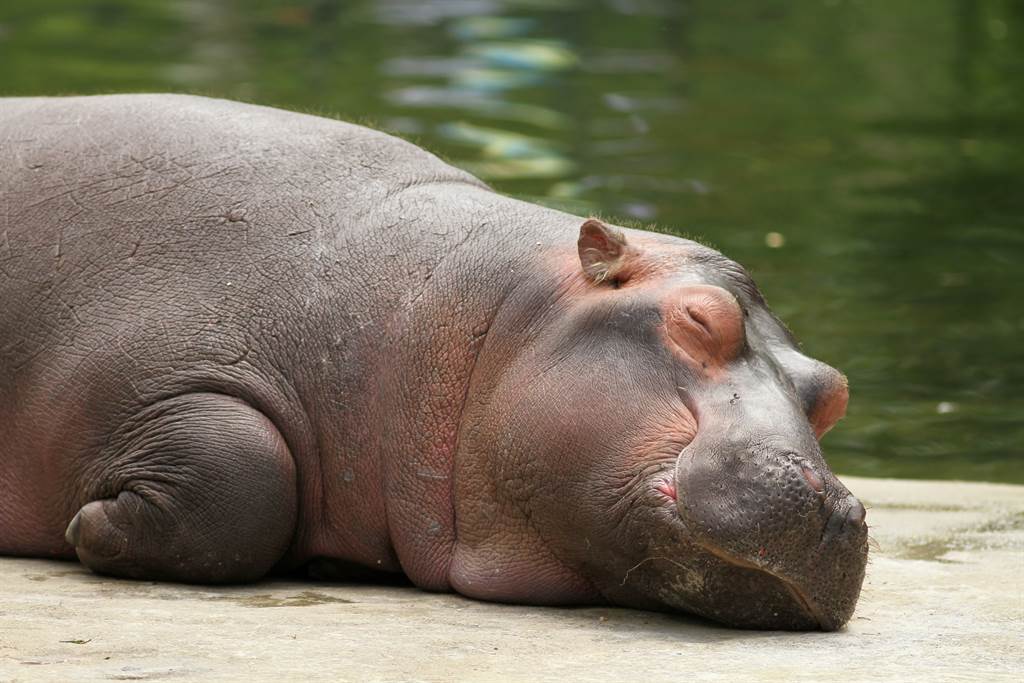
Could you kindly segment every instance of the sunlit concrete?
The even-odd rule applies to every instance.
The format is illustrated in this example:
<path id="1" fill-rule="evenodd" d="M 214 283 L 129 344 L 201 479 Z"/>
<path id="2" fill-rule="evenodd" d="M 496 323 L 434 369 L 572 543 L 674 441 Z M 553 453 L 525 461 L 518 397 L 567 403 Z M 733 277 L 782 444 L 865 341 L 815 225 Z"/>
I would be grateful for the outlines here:
<path id="1" fill-rule="evenodd" d="M 239 588 L 209 588 L 112 580 L 91 575 L 76 564 L 0 558 L 0 681 L 149 680 L 525 680 L 634 680 L 678 682 L 700 680 L 1021 680 L 1024 673 L 1024 487 L 994 485 L 843 478 L 868 507 L 874 545 L 868 577 L 856 616 L 843 632 L 802 634 L 735 631 L 697 620 L 609 608 L 557 609 L 495 605 L 405 588 L 274 582 Z"/>

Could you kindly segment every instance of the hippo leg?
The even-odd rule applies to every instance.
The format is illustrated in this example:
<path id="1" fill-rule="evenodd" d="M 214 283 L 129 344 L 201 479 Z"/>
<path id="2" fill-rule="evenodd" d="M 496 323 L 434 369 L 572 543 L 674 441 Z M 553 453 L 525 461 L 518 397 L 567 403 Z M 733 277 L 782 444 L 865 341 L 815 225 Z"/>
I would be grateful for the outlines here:
<path id="1" fill-rule="evenodd" d="M 114 442 L 118 453 L 105 467 L 105 471 L 86 483 L 88 489 L 105 493 L 83 506 L 68 525 L 66 536 L 82 563 L 99 573 L 135 578 L 204 583 L 247 581 L 262 577 L 282 558 L 292 539 L 296 525 L 297 503 L 295 466 L 285 442 L 271 421 L 242 401 L 215 394 L 188 394 L 157 403 L 119 430 Z"/>

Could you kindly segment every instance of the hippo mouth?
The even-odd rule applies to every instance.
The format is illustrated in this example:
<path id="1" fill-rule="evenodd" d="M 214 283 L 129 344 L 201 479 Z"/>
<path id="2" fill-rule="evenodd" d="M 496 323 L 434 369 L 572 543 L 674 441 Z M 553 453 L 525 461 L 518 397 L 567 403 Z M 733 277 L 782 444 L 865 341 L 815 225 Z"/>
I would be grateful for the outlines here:
<path id="1" fill-rule="evenodd" d="M 755 573 L 780 587 L 791 599 L 794 606 L 806 617 L 807 621 L 801 628 L 817 628 L 826 632 L 838 630 L 845 624 L 852 612 L 852 603 L 850 609 L 827 609 L 812 597 L 814 591 L 806 588 L 801 581 L 761 560 L 764 555 L 764 547 L 748 558 L 737 552 L 727 550 L 704 534 L 693 534 L 693 527 L 680 513 L 680 496 L 677 483 L 660 477 L 651 483 L 660 504 L 670 512 L 669 517 L 674 524 L 678 525 L 690 542 L 722 563 L 737 569 Z M 807 547 L 803 554 L 811 564 L 815 555 L 825 549 L 829 542 L 831 522 L 839 515 L 832 513 L 828 523 L 824 525 L 816 547 Z M 853 596 L 854 604 L 860 587 L 859 581 Z M 790 623 L 782 627 L 789 629 L 794 626 Z M 825 602 L 834 602 L 826 598 Z"/>
<path id="2" fill-rule="evenodd" d="M 753 570 L 773 579 L 783 586 L 803 613 L 813 621 L 823 631 L 835 631 L 844 624 L 837 619 L 828 617 L 806 594 L 795 582 L 765 567 L 743 560 L 725 552 L 713 544 L 698 541 L 699 546 L 725 563 L 744 569 Z"/>

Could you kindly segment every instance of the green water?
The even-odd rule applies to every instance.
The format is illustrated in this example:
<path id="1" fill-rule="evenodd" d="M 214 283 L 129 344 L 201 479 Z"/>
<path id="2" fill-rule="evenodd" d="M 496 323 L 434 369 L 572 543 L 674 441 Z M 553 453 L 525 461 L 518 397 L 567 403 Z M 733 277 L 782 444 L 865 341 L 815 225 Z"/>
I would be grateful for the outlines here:
<path id="1" fill-rule="evenodd" d="M 196 92 L 333 115 L 394 131 L 481 175 L 501 191 L 586 214 L 599 214 L 700 238 L 747 265 L 773 304 L 811 353 L 846 371 L 852 384 L 850 414 L 824 441 L 833 468 L 850 474 L 1024 481 L 1024 273 L 1024 3 L 1008 0 L 834 0 L 823 2 L 768 0 L 578 0 L 424 0 L 334 1 L 0 0 L 0 95 L 162 91 Z"/>

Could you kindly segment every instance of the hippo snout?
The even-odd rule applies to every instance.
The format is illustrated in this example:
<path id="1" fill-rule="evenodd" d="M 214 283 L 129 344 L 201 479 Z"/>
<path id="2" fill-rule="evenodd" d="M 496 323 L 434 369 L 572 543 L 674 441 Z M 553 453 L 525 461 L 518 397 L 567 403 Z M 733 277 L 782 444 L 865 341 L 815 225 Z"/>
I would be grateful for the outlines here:
<path id="1" fill-rule="evenodd" d="M 802 613 L 824 631 L 841 627 L 852 614 L 863 579 L 867 550 L 867 530 L 864 506 L 828 470 L 818 452 L 802 456 L 788 449 L 739 448 L 724 442 L 706 444 L 699 439 L 682 451 L 676 466 L 677 510 L 691 537 L 717 558 L 730 564 L 761 573 L 767 581 L 783 584 Z M 776 628 L 794 628 L 792 623 L 767 624 Z"/>

